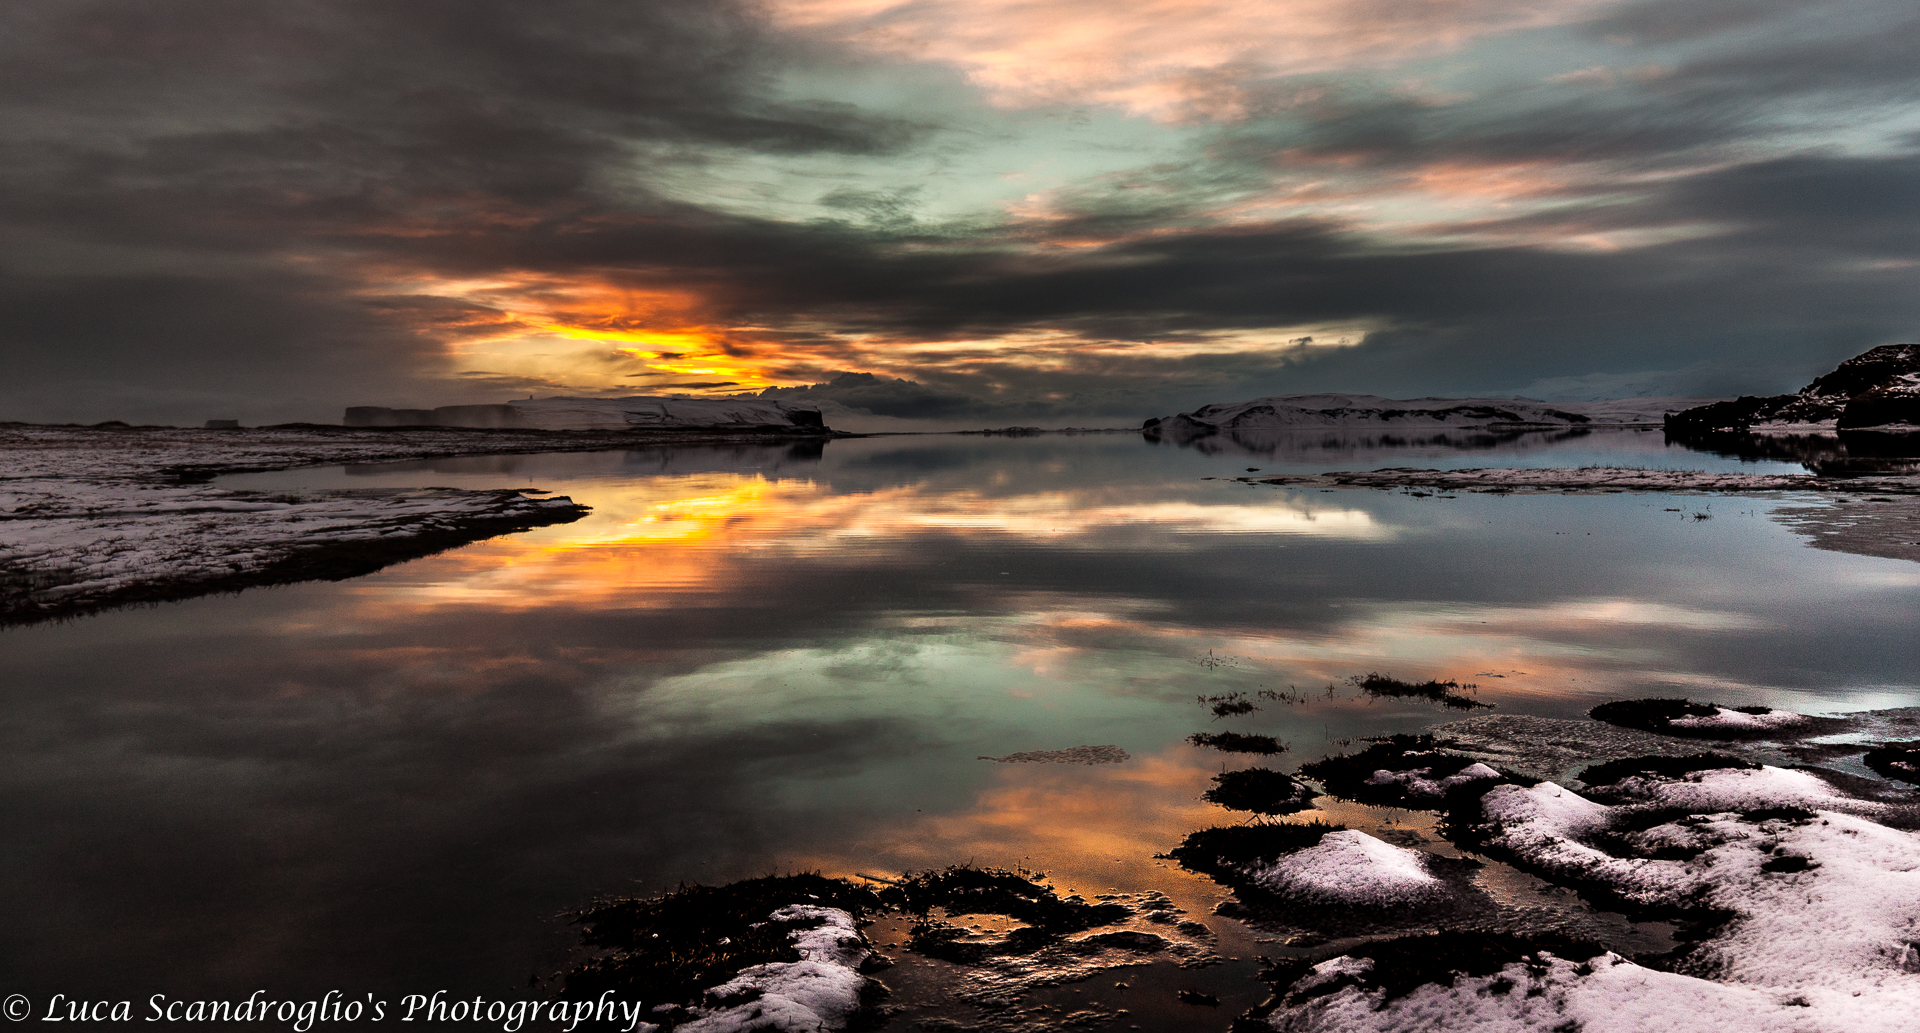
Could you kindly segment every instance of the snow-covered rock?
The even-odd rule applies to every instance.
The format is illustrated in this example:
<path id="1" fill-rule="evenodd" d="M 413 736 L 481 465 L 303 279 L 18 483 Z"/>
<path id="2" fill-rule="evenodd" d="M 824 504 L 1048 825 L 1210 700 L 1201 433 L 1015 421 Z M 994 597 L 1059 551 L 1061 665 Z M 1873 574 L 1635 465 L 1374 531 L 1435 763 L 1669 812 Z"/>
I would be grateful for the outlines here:
<path id="1" fill-rule="evenodd" d="M 1443 890 L 1443 882 L 1428 871 L 1425 853 L 1395 846 L 1355 829 L 1329 832 L 1315 845 L 1284 856 L 1271 864 L 1247 871 L 1250 880 L 1271 893 L 1309 903 L 1378 906 L 1410 902 L 1430 897 Z"/>
<path id="2" fill-rule="evenodd" d="M 1680 958 L 1674 971 L 1655 971 L 1606 953 L 1579 963 L 1543 951 L 1491 974 L 1485 968 L 1390 993 L 1393 972 L 1378 971 L 1373 956 L 1345 956 L 1325 962 L 1298 978 L 1267 1022 L 1286 1033 L 1579 1030 L 1583 1033 L 1786 1031 L 1797 1033 L 1869 1033 L 1914 1027 L 1920 1011 L 1920 836 L 1871 820 L 1888 805 L 1849 798 L 1810 773 L 1763 767 L 1756 770 L 1713 769 L 1678 778 L 1627 779 L 1630 802 L 1607 807 L 1553 783 L 1496 786 L 1481 800 L 1488 846 L 1522 867 L 1555 879 L 1604 887 L 1635 903 L 1730 916 Z"/>

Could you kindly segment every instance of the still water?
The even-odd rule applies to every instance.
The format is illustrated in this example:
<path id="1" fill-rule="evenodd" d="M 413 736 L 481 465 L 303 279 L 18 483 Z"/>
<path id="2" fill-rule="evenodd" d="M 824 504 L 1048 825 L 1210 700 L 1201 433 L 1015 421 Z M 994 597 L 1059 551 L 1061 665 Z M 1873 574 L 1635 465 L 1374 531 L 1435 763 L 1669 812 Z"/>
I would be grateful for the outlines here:
<path id="1" fill-rule="evenodd" d="M 0 965 L 11 992 L 114 997 L 453 991 L 515 995 L 565 962 L 575 936 L 557 914 L 595 898 L 798 870 L 885 875 L 954 863 L 1040 868 L 1083 894 L 1161 890 L 1217 928 L 1228 972 L 1251 974 L 1258 931 L 1206 915 L 1223 891 L 1156 858 L 1190 831 L 1236 819 L 1197 797 L 1229 758 L 1185 743 L 1191 732 L 1223 729 L 1195 696 L 1266 689 L 1298 695 L 1229 725 L 1288 741 L 1287 771 L 1349 737 L 1418 729 L 1449 716 L 1422 702 L 1358 699 L 1346 679 L 1369 672 L 1470 682 L 1495 712 L 1575 717 L 1604 699 L 1662 694 L 1826 712 L 1914 705 L 1920 564 L 1811 550 L 1767 516 L 1783 499 L 1649 495 L 1417 497 L 1404 492 L 1248 487 L 1233 475 L 1391 466 L 1627 465 L 1792 472 L 1665 446 L 1656 432 L 1385 441 L 1304 436 L 1259 452 L 1206 452 L 1123 435 L 871 438 L 789 448 L 685 449 L 458 460 L 233 476 L 231 487 L 542 487 L 595 507 L 583 521 L 492 540 L 343 583 L 261 590 L 0 633 L 6 668 L 0 736 Z M 1102 767 L 992 763 L 982 757 L 1112 743 L 1133 759 Z"/>

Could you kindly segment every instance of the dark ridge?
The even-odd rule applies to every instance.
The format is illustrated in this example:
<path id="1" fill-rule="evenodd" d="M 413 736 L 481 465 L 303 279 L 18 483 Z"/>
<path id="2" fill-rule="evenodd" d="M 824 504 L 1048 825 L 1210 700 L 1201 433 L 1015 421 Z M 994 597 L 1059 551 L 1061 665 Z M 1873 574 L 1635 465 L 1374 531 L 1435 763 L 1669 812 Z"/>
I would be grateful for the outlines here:
<path id="1" fill-rule="evenodd" d="M 1373 697 L 1426 699 L 1452 709 L 1467 710 L 1494 706 L 1460 694 L 1460 689 L 1477 690 L 1477 685 L 1471 684 L 1463 685 L 1456 681 L 1429 680 L 1423 683 L 1412 683 L 1399 680 L 1374 672 L 1352 676 L 1349 681 Z"/>
<path id="2" fill-rule="evenodd" d="M 562 998 L 589 999 L 609 990 L 653 1004 L 697 1002 L 706 989 L 722 984 L 752 965 L 801 960 L 785 924 L 769 921 L 769 914 L 787 905 L 804 904 L 839 908 L 857 914 L 879 909 L 882 903 L 874 893 L 845 880 L 813 874 L 761 877 L 714 888 L 693 884 L 656 898 L 607 900 L 566 916 L 582 928 L 583 944 L 609 952 L 580 964 L 565 974 Z"/>
<path id="3" fill-rule="evenodd" d="M 1697 771 L 1728 769 L 1756 770 L 1761 766 L 1746 760 L 1716 753 L 1700 753 L 1687 756 L 1649 756 L 1618 759 L 1586 767 L 1577 777 L 1588 786 L 1612 785 L 1628 777 L 1639 775 L 1651 775 L 1669 778 L 1678 778 Z"/>
<path id="4" fill-rule="evenodd" d="M 1161 856 L 1174 860 L 1187 870 L 1214 876 L 1229 876 L 1228 867 L 1270 861 L 1280 856 L 1317 845 L 1326 834 L 1345 830 L 1345 825 L 1316 822 L 1259 824 L 1212 828 L 1196 831 L 1186 836 L 1181 844 Z"/>
<path id="5" fill-rule="evenodd" d="M 1287 746 L 1270 736 L 1229 732 L 1196 733 L 1187 737 L 1187 741 L 1193 745 L 1212 748 L 1223 752 L 1270 755 L 1286 752 Z"/>
<path id="6" fill-rule="evenodd" d="M 1255 767 L 1214 775 L 1212 788 L 1203 793 L 1203 800 L 1231 809 L 1266 815 L 1283 815 L 1308 809 L 1316 795 L 1311 789 L 1288 775 L 1265 768 Z"/>
<path id="7" fill-rule="evenodd" d="M 1868 751 L 1862 759 L 1868 768 L 1885 777 L 1920 785 L 1920 741 L 1885 743 Z"/>

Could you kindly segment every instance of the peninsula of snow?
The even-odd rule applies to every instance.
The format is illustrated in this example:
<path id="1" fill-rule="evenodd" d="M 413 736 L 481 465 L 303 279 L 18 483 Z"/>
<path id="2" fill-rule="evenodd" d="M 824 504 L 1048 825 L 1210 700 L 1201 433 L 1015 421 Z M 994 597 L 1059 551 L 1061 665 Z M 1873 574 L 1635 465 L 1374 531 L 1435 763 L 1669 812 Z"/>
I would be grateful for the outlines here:
<path id="1" fill-rule="evenodd" d="M 0 625 L 56 619 L 132 603 L 170 600 L 270 584 L 348 577 L 491 536 L 577 519 L 587 511 L 569 499 L 531 490 L 470 491 L 457 489 L 234 491 L 206 483 L 217 474 L 323 464 L 409 460 L 457 455 L 566 451 L 617 447 L 611 435 L 426 429 L 401 432 L 300 426 L 243 430 L 109 426 L 59 427 L 0 424 Z M 630 445 L 634 435 L 623 432 L 617 442 Z"/>

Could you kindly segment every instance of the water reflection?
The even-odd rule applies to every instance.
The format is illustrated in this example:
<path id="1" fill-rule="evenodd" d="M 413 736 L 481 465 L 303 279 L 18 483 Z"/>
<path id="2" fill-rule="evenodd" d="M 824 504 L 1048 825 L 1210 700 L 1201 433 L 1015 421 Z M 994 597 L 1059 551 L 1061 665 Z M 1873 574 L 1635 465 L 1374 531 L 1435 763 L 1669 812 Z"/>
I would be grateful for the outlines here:
<path id="1" fill-rule="evenodd" d="M 1196 694 L 1286 691 L 1233 728 L 1288 741 L 1287 769 L 1350 736 L 1416 729 L 1443 715 L 1419 700 L 1371 700 L 1345 685 L 1358 672 L 1470 682 L 1503 712 L 1573 715 L 1605 697 L 1678 694 L 1824 710 L 1911 703 L 1920 565 L 1808 550 L 1747 501 L 1668 496 L 1414 498 L 1395 493 L 1296 491 L 1218 481 L 1247 463 L 1113 435 L 1076 438 L 834 441 L 818 456 L 720 449 L 439 462 L 396 468 L 252 474 L 244 483 L 512 484 L 528 478 L 596 507 L 586 521 L 493 540 L 352 581 L 246 593 L 8 632 L 0 795 L 8 821 L 0 964 L 26 993 L 403 992 L 437 986 L 503 993 L 558 965 L 571 934 L 550 916 L 593 896 L 805 868 L 881 872 L 956 862 L 1040 865 L 1082 891 L 1158 889 L 1202 913 L 1219 892 L 1152 859 L 1192 829 L 1231 818 L 1197 798 L 1224 759 L 1184 744 L 1187 734 L 1218 727 Z M 1135 757 L 1117 768 L 995 765 L 978 756 L 1116 743 Z"/>
<path id="2" fill-rule="evenodd" d="M 1849 430 L 1840 432 L 1751 434 L 1720 432 L 1667 437 L 1672 444 L 1727 457 L 1756 461 L 1787 461 L 1800 464 L 1806 471 L 1825 477 L 1844 477 L 1911 474 L 1920 470 L 1920 435 Z"/>

